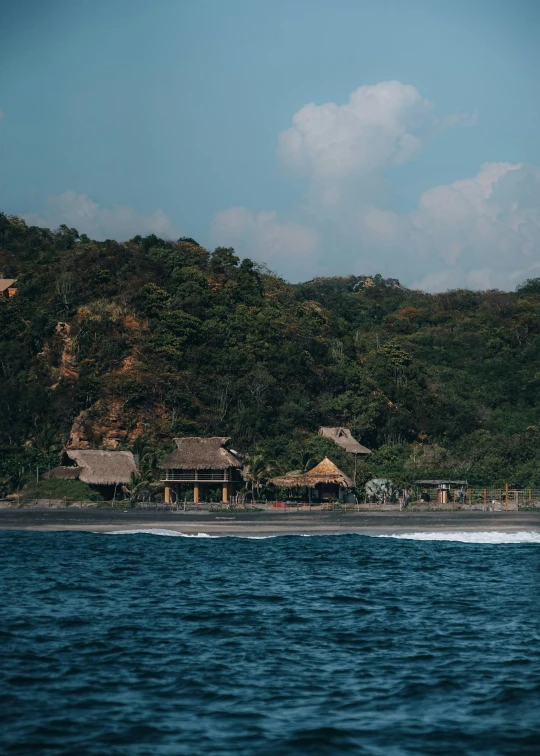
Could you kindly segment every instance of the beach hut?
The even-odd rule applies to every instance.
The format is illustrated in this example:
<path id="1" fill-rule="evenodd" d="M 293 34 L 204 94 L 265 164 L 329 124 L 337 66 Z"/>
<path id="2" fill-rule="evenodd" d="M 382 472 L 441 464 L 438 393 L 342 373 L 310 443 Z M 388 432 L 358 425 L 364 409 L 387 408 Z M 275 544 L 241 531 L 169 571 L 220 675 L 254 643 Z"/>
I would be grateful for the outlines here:
<path id="1" fill-rule="evenodd" d="M 345 427 L 323 427 L 319 427 L 319 435 L 335 443 L 337 446 L 354 455 L 354 473 L 353 478 L 356 485 L 357 463 L 358 455 L 364 455 L 371 454 L 371 450 L 359 443 L 352 435 L 350 430 Z"/>
<path id="2" fill-rule="evenodd" d="M 359 443 L 352 435 L 350 429 L 343 427 L 320 427 L 318 434 L 331 441 L 341 448 L 350 453 L 357 455 L 363 455 L 370 454 L 371 450 Z"/>
<path id="3" fill-rule="evenodd" d="M 131 451 L 76 450 L 72 449 L 67 449 L 62 452 L 60 466 L 54 468 L 44 475 L 45 478 L 77 479 L 91 486 L 98 488 L 105 497 L 113 493 L 111 489 L 123 484 L 128 484 L 132 474 L 136 474 L 138 470 L 137 460 Z"/>
<path id="4" fill-rule="evenodd" d="M 0 276 L 0 296 L 7 297 L 12 297 L 17 294 L 16 279 L 5 279 Z"/>
<path id="5" fill-rule="evenodd" d="M 226 504 L 242 483 L 241 469 L 242 464 L 236 452 L 227 447 L 230 437 L 187 437 L 173 439 L 177 447 L 160 465 L 163 471 L 162 480 L 165 486 L 165 503 L 171 503 L 179 498 L 182 484 L 189 484 L 193 489 L 193 500 L 196 504 L 201 498 L 202 486 L 208 491 L 209 487 L 221 486 L 222 500 Z"/>
<path id="6" fill-rule="evenodd" d="M 273 478 L 269 482 L 278 487 L 285 488 L 298 488 L 303 487 L 318 492 L 314 498 L 322 500 L 326 497 L 341 499 L 346 488 L 351 490 L 354 486 L 353 481 L 326 456 L 319 464 L 307 472 L 303 473 L 292 472 Z"/>

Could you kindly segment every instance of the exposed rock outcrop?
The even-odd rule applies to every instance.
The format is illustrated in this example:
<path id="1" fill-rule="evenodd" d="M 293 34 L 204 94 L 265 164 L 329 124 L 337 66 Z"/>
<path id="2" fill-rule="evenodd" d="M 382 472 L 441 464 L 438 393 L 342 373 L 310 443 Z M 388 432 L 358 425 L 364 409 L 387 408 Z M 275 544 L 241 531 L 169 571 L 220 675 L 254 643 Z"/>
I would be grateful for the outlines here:
<path id="1" fill-rule="evenodd" d="M 68 446 L 73 449 L 101 448 L 107 450 L 113 450 L 122 445 L 129 445 L 150 427 L 154 428 L 167 427 L 167 416 L 165 408 L 159 404 L 151 409 L 139 409 L 135 413 L 132 408 L 126 405 L 126 401 L 119 397 L 106 397 L 98 400 L 89 408 L 81 412 L 75 419 L 72 426 Z"/>

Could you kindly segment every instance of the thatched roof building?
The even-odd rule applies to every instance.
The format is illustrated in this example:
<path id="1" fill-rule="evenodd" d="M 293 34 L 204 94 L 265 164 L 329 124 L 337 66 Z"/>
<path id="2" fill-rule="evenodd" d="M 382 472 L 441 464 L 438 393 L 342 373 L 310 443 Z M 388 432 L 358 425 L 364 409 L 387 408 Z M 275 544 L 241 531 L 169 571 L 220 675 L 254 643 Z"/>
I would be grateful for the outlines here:
<path id="1" fill-rule="evenodd" d="M 369 454 L 372 452 L 367 448 L 354 439 L 349 429 L 342 427 L 319 427 L 319 435 L 320 435 L 330 440 L 348 452 L 355 454 Z"/>
<path id="2" fill-rule="evenodd" d="M 237 456 L 224 447 L 230 441 L 230 437 L 210 437 L 204 438 L 196 437 L 174 438 L 177 448 L 163 460 L 160 465 L 162 469 L 195 470 L 222 470 L 232 467 L 241 468 L 242 464 Z"/>
<path id="3" fill-rule="evenodd" d="M 273 478 L 270 482 L 279 487 L 296 487 L 305 486 L 312 488 L 320 484 L 327 485 L 335 485 L 344 488 L 354 488 L 353 481 L 343 472 L 326 456 L 321 462 L 309 471 L 304 473 L 289 473 L 283 476 Z"/>
<path id="4" fill-rule="evenodd" d="M 270 483 L 281 488 L 294 487 L 301 484 L 297 482 L 302 473 L 293 471 L 281 476 L 277 476 L 268 480 L 269 484 Z"/>
<path id="5" fill-rule="evenodd" d="M 228 502 L 230 497 L 241 484 L 242 480 L 241 475 L 242 463 L 236 453 L 225 446 L 231 441 L 229 437 L 187 437 L 174 439 L 177 448 L 163 460 L 160 466 L 163 471 L 162 477 L 165 487 L 165 503 L 172 503 L 171 495 L 181 496 L 181 485 L 188 484 L 193 488 L 193 502 L 198 503 L 201 493 L 208 494 L 208 490 L 218 484 L 222 485 L 222 502 Z"/>
<path id="6" fill-rule="evenodd" d="M 78 479 L 81 472 L 81 468 L 74 466 L 58 466 L 45 473 L 43 477 L 46 479 L 52 478 L 57 479 Z"/>
<path id="7" fill-rule="evenodd" d="M 0 296 L 13 296 L 16 294 L 17 290 L 15 286 L 16 279 L 5 279 L 0 277 Z"/>
<path id="8" fill-rule="evenodd" d="M 131 474 L 137 472 L 137 464 L 134 455 L 129 451 L 72 450 L 68 449 L 62 453 L 62 465 L 53 469 L 44 476 L 48 478 L 78 479 L 85 483 L 92 485 L 111 485 L 129 483 Z"/>

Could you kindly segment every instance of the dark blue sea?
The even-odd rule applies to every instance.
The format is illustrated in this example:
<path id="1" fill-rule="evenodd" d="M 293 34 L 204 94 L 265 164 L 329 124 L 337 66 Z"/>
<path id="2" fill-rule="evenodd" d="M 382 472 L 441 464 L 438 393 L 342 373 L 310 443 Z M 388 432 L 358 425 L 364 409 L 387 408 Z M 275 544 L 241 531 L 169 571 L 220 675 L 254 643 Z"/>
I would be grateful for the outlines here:
<path id="1" fill-rule="evenodd" d="M 357 754 L 379 756 L 540 754 L 540 543 L 481 543 L 381 538 L 352 535 L 256 539 L 176 537 L 146 533 L 124 534 L 1 532 L 0 537 L 0 753 L 7 754 L 170 756 L 276 756 Z"/>

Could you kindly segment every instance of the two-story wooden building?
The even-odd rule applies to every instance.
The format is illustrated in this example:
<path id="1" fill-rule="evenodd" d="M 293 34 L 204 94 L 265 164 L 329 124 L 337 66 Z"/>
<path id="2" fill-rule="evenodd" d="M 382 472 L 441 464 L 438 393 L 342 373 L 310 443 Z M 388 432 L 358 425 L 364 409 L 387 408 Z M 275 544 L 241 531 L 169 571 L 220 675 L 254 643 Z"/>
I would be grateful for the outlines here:
<path id="1" fill-rule="evenodd" d="M 242 463 L 234 451 L 226 447 L 230 440 L 228 437 L 187 437 L 174 439 L 177 447 L 160 465 L 163 472 L 161 479 L 165 487 L 165 503 L 173 503 L 181 499 L 181 487 L 192 486 L 194 503 L 204 500 L 209 487 L 221 486 L 222 502 L 228 502 L 243 482 L 241 474 Z"/>

